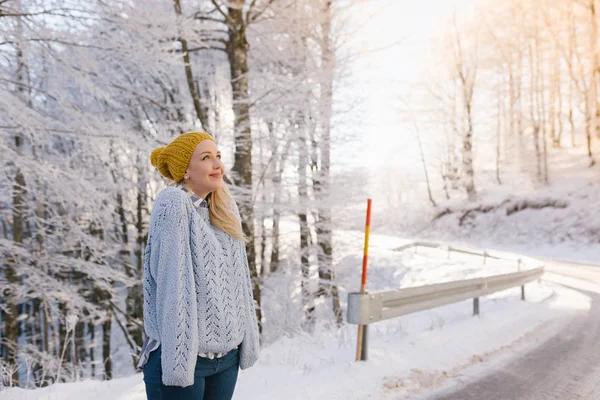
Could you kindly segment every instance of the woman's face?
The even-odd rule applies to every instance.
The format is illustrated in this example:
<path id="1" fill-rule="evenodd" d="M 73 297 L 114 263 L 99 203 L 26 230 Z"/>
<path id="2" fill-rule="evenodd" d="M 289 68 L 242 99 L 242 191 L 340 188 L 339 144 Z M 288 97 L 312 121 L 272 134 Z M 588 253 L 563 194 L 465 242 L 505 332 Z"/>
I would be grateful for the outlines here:
<path id="1" fill-rule="evenodd" d="M 190 160 L 184 176 L 184 184 L 188 185 L 196 194 L 204 198 L 210 193 L 219 188 L 223 187 L 224 183 L 222 178 L 225 171 L 224 166 L 221 160 L 221 154 L 216 145 L 212 140 L 207 139 L 200 142 L 195 148 Z"/>

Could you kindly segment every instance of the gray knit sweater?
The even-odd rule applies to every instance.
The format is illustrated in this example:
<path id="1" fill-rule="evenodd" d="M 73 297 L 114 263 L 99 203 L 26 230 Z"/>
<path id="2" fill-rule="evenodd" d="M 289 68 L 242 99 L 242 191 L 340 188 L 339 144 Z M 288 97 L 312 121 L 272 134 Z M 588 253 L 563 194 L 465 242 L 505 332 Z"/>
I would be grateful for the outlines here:
<path id="1" fill-rule="evenodd" d="M 207 208 L 196 208 L 188 195 L 177 187 L 166 187 L 158 196 L 153 207 L 144 261 L 144 325 L 147 336 L 161 343 L 162 380 L 165 385 L 186 387 L 193 384 L 196 360 L 199 353 L 217 353 L 230 351 L 240 344 L 240 368 L 245 369 L 257 362 L 259 347 L 258 332 L 252 288 L 244 243 L 215 228 L 210 222 Z"/>

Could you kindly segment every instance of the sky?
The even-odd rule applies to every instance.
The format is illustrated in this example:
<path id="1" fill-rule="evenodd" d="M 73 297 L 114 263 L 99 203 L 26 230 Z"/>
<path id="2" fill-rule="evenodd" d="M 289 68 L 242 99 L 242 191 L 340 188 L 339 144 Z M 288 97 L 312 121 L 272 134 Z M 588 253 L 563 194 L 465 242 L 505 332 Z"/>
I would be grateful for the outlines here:
<path id="1" fill-rule="evenodd" d="M 360 28 L 348 43 L 349 52 L 362 54 L 350 66 L 351 78 L 339 86 L 341 102 L 349 98 L 355 106 L 348 112 L 334 116 L 334 144 L 336 136 L 343 137 L 350 131 L 350 140 L 339 140 L 332 150 L 332 172 L 337 173 L 360 172 L 362 176 L 367 176 L 365 192 L 380 206 L 384 204 L 395 207 L 399 201 L 417 204 L 428 202 L 423 169 L 411 114 L 401 99 L 411 87 L 423 81 L 433 63 L 430 56 L 433 52 L 440 51 L 444 34 L 455 9 L 458 19 L 468 19 L 472 14 L 476 0 L 369 0 L 354 8 L 352 24 Z M 430 175 L 439 176 L 438 165 L 441 134 L 435 131 L 427 132 L 420 128 L 421 139 L 426 152 Z"/>
<path id="2" fill-rule="evenodd" d="M 392 158 L 402 165 L 413 164 L 419 160 L 414 129 L 398 129 L 398 108 L 406 108 L 398 99 L 406 88 L 421 81 L 423 74 L 431 65 L 429 61 L 429 52 L 436 49 L 436 39 L 445 32 L 445 25 L 455 9 L 459 16 L 469 15 L 476 0 L 424 0 L 420 1 L 400 0 L 376 0 L 366 2 L 356 9 L 354 17 L 357 23 L 365 23 L 349 46 L 364 54 L 352 65 L 352 84 L 343 89 L 362 94 L 362 100 L 354 113 L 360 116 L 359 122 L 352 121 L 360 126 L 354 128 L 360 131 L 357 148 L 361 151 L 368 151 L 371 167 L 375 169 L 384 166 Z M 339 157 L 344 158 L 344 152 L 339 152 Z"/>

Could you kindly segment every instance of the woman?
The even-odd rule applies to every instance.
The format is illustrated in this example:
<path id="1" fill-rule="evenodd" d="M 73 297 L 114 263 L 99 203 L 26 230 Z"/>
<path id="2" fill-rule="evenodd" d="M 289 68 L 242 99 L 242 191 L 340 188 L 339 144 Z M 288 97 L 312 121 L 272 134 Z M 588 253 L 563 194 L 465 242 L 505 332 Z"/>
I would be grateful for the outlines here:
<path id="1" fill-rule="evenodd" d="M 176 183 L 160 192 L 153 206 L 144 261 L 144 325 L 146 336 L 138 366 L 143 369 L 148 400 L 162 399 L 217 400 L 232 399 L 239 368 L 245 369 L 253 365 L 259 356 L 258 328 L 243 234 L 238 210 L 223 181 L 224 167 L 214 139 L 205 132 L 191 132 L 180 135 L 165 147 L 152 151 L 151 161 L 164 177 Z"/>

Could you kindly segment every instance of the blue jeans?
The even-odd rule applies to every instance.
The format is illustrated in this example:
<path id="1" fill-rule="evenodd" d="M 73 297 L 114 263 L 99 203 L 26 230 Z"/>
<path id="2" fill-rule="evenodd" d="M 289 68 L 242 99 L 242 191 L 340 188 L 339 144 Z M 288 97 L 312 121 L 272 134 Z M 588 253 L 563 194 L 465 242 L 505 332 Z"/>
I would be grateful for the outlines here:
<path id="1" fill-rule="evenodd" d="M 187 387 L 167 386 L 162 384 L 161 353 L 161 347 L 150 353 L 147 364 L 143 368 L 144 381 L 148 400 L 231 400 L 237 380 L 239 365 L 239 349 L 232 350 L 223 357 L 211 359 L 201 357 L 197 357 L 193 385 Z"/>

